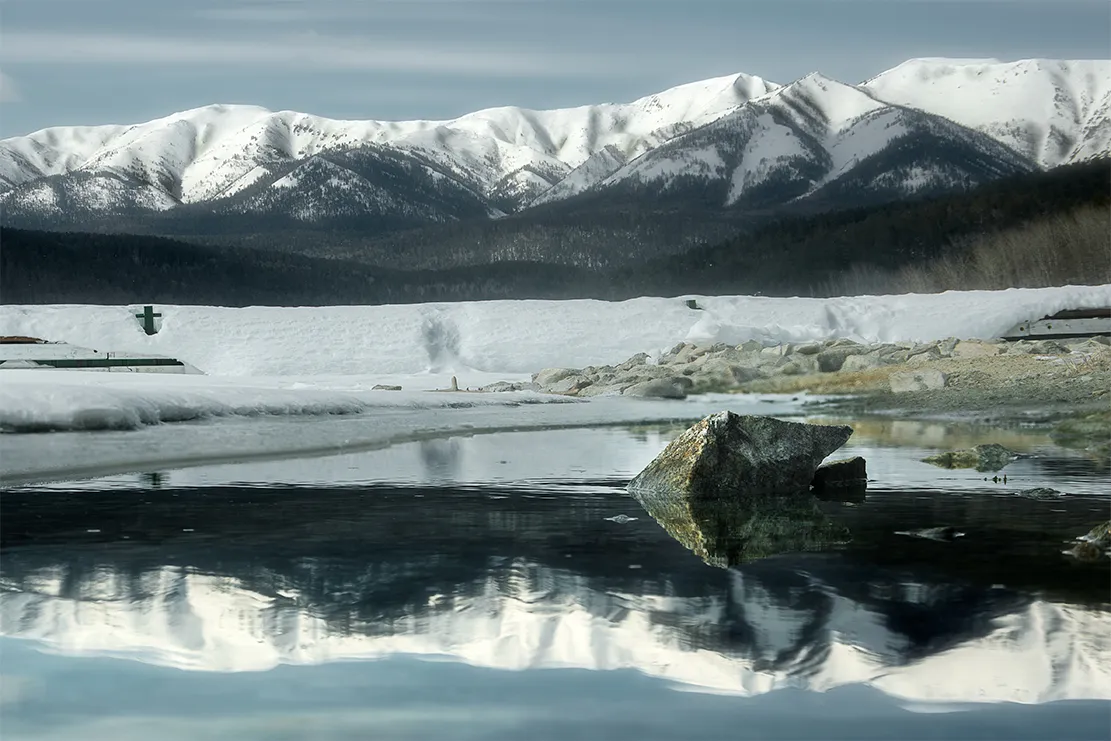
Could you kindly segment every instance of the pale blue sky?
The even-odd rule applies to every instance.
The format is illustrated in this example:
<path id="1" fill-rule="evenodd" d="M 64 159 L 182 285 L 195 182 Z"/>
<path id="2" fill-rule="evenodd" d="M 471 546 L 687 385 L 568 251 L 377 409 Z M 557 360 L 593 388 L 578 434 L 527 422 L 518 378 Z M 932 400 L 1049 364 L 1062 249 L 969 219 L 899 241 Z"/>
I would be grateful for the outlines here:
<path id="1" fill-rule="evenodd" d="M 543 108 L 632 99 L 688 81 L 743 71 L 786 83 L 816 69 L 846 82 L 858 82 L 913 56 L 1102 58 L 1111 57 L 1111 2 L 1099 0 L 419 0 L 0 0 L 0 133 L 8 137 L 52 125 L 138 122 L 209 103 L 248 103 L 344 118 L 447 118 L 488 106 L 509 105 Z"/>

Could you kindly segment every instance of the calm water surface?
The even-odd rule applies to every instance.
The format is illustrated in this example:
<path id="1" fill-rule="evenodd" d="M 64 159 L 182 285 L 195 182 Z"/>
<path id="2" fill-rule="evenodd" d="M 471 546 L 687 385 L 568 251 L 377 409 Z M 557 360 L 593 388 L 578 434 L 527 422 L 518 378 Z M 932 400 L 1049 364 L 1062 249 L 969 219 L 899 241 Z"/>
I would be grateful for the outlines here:
<path id="1" fill-rule="evenodd" d="M 9 489 L 0 496 L 0 727 L 4 739 L 479 739 L 802 739 L 835 738 L 1106 739 L 1111 737 L 1111 572 L 1106 558 L 1086 563 L 1064 554 L 1069 540 L 1108 516 L 1108 462 L 1055 448 L 1048 440 L 1026 433 L 895 422 L 867 422 L 843 452 L 867 457 L 871 482 L 864 501 L 806 503 L 852 536 L 850 542 L 809 553 L 783 553 L 749 562 L 733 514 L 709 508 L 681 522 L 641 506 L 623 487 L 682 427 L 663 425 L 493 434 L 430 440 L 345 456 L 184 469 Z M 947 471 L 918 462 L 937 448 L 999 441 L 1028 456 L 1008 466 L 1006 485 L 972 471 Z M 1032 501 L 1015 494 L 1036 485 L 1069 492 L 1061 499 Z M 949 525 L 957 530 L 941 541 L 901 533 Z"/>

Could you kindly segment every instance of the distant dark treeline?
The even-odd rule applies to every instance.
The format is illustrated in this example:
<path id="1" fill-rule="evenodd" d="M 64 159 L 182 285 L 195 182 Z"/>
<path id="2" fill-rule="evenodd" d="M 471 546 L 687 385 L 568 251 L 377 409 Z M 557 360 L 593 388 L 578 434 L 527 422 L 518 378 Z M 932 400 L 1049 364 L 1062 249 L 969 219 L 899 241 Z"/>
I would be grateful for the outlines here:
<path id="1" fill-rule="evenodd" d="M 0 300 L 4 303 L 171 303 L 239 306 L 254 304 L 287 305 L 365 304 L 468 300 L 596 298 L 618 300 L 640 295 L 760 293 L 768 295 L 827 295 L 840 292 L 873 292 L 1052 284 L 1056 281 L 1100 283 L 1111 279 L 1111 237 L 1107 226 L 1111 205 L 1111 165 L 1103 160 L 995 182 L 970 193 L 781 220 L 724 242 L 617 268 L 596 268 L 520 260 L 435 270 L 402 270 L 378 267 L 352 259 L 327 259 L 263 249 L 197 244 L 150 236 L 71 233 L 0 229 Z M 440 249 L 463 250 L 458 243 Z"/>
<path id="2" fill-rule="evenodd" d="M 41 232 L 2 228 L 0 232 L 0 300 L 4 303 L 78 303 L 115 304 L 144 302 L 236 306 L 369 304 L 472 300 L 491 298 L 557 298 L 600 290 L 599 277 L 577 267 L 508 263 L 434 271 L 401 271 L 378 268 L 355 262 L 323 259 L 259 250 L 206 246 L 147 236 Z"/>

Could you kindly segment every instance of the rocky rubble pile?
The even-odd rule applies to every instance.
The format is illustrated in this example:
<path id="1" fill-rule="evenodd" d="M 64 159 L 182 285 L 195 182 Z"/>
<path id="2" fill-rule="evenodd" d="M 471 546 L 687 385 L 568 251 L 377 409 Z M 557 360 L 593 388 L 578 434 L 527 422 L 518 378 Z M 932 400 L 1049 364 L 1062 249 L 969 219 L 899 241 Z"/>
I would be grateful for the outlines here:
<path id="1" fill-rule="evenodd" d="M 949 339 L 925 343 L 902 342 L 863 344 L 846 339 L 767 347 L 754 340 L 736 346 L 721 344 L 706 347 L 682 342 L 656 359 L 642 352 L 616 366 L 592 366 L 580 369 L 550 368 L 534 374 L 531 383 L 517 384 L 499 383 L 482 390 L 528 390 L 582 397 L 610 395 L 680 399 L 695 393 L 733 391 L 771 392 L 810 389 L 829 391 L 883 390 L 897 393 L 945 388 L 968 371 L 1012 358 L 1034 359 L 1053 364 L 1055 369 L 1081 377 L 1089 369 L 1111 365 L 1111 340 L 1105 337 L 1070 340 L 1009 341 Z"/>

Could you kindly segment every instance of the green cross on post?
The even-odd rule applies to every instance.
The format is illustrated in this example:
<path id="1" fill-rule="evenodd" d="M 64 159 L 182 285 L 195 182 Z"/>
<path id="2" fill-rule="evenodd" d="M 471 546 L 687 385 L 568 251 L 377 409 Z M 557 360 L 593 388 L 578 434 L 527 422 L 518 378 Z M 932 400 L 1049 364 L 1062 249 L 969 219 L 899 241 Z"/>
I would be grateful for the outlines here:
<path id="1" fill-rule="evenodd" d="M 147 305 L 141 313 L 134 314 L 141 322 L 144 330 L 147 335 L 152 335 L 157 332 L 154 319 L 162 317 L 161 313 L 154 313 L 153 306 Z"/>

